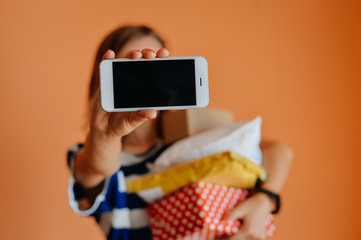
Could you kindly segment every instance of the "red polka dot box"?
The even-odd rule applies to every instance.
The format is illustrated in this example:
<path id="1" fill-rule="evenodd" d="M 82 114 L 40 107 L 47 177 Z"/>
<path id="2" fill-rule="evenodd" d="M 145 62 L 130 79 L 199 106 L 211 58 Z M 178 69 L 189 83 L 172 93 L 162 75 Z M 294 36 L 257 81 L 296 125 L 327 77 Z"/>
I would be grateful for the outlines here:
<path id="1" fill-rule="evenodd" d="M 155 240 L 169 240 L 173 239 L 196 240 L 213 240 L 222 237 L 229 236 L 237 232 L 241 225 L 241 221 L 237 220 L 228 220 L 222 218 L 224 214 L 246 198 L 250 193 L 246 190 L 238 189 L 230 187 L 215 185 L 207 183 L 198 182 L 192 184 L 169 196 L 149 205 L 148 207 L 153 238 Z M 273 223 L 273 216 L 270 214 L 266 222 L 267 226 L 267 236 L 270 237 L 274 236 L 275 227 Z"/>

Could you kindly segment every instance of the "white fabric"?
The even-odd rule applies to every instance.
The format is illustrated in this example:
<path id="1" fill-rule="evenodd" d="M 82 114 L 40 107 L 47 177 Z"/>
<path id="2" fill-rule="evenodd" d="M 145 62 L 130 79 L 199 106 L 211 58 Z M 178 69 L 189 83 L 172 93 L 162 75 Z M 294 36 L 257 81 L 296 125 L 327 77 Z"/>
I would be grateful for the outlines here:
<path id="1" fill-rule="evenodd" d="M 131 225 L 130 220 L 130 213 L 128 208 L 123 208 L 121 209 L 113 209 L 111 216 L 112 219 L 111 224 L 112 222 L 112 227 L 116 229 L 120 229 L 124 228 L 129 229 Z"/>
<path id="2" fill-rule="evenodd" d="M 165 195 L 161 187 L 155 187 L 145 190 L 141 191 L 137 193 L 143 200 L 149 204 L 154 202 L 164 197 Z"/>
<path id="3" fill-rule="evenodd" d="M 113 211 L 100 214 L 100 219 L 99 224 L 105 235 L 108 235 L 111 227 L 115 229 L 129 228 L 134 229 L 143 228 L 149 226 L 149 217 L 146 209 L 135 209 L 129 210 L 127 207 L 122 209 L 114 209 Z"/>
<path id="4" fill-rule="evenodd" d="M 149 219 L 148 214 L 146 209 L 134 209 L 130 210 L 127 208 L 123 208 L 121 209 L 113 209 L 111 216 L 112 220 L 111 222 L 113 228 L 117 229 L 128 228 L 126 229 L 133 228 L 131 229 L 143 228 L 149 226 Z"/>
<path id="5" fill-rule="evenodd" d="M 132 229 L 143 228 L 149 226 L 149 218 L 148 214 L 147 209 L 133 209 L 131 210 L 130 211 L 130 221 Z"/>
<path id="6" fill-rule="evenodd" d="M 234 152 L 253 161 L 257 164 L 261 164 L 262 158 L 261 150 L 259 146 L 261 138 L 261 124 L 262 120 L 260 116 L 253 120 L 245 122 L 244 121 L 223 127 L 214 129 L 186 138 L 175 143 L 162 153 L 155 162 L 154 164 L 149 164 L 149 167 L 153 173 L 162 171 L 174 165 L 185 163 L 215 154 L 230 151 Z"/>
<path id="7" fill-rule="evenodd" d="M 125 194 L 126 190 L 125 177 L 123 172 L 121 171 L 120 171 L 115 174 L 117 174 L 118 182 L 118 191 L 120 192 L 124 192 Z"/>

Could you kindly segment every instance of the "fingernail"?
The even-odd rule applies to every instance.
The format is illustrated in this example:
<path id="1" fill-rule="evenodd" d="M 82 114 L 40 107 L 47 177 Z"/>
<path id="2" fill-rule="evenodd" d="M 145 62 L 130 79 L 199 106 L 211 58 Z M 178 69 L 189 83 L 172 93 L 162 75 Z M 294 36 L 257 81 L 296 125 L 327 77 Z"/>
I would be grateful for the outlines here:
<path id="1" fill-rule="evenodd" d="M 157 113 L 156 111 L 151 119 L 156 119 L 158 114 Z"/>
<path id="2" fill-rule="evenodd" d="M 157 114 L 155 114 L 154 117 L 150 118 L 152 119 L 156 119 L 157 118 Z"/>

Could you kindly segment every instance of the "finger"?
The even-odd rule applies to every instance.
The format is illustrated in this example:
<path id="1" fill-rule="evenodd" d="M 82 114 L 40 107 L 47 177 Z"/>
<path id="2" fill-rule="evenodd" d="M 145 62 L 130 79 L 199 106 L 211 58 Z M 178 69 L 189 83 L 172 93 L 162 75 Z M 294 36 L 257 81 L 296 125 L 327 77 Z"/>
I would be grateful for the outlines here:
<path id="1" fill-rule="evenodd" d="M 156 52 L 155 54 L 154 50 L 147 48 L 146 48 L 141 51 L 143 56 L 143 58 L 150 59 L 152 59 L 156 57 Z"/>
<path id="2" fill-rule="evenodd" d="M 238 232 L 230 237 L 229 240 L 240 240 L 240 239 L 248 240 L 250 239 L 246 237 L 248 236 L 246 232 L 241 228 Z"/>
<path id="3" fill-rule="evenodd" d="M 137 59 L 141 58 L 142 56 L 142 54 L 140 50 L 132 50 L 128 52 L 124 57 L 124 58 Z"/>
<path id="4" fill-rule="evenodd" d="M 241 233 L 237 233 L 233 235 L 227 240 L 264 240 L 267 238 L 263 237 L 253 237 L 249 235 Z"/>
<path id="5" fill-rule="evenodd" d="M 241 228 L 240 228 L 238 232 L 231 236 L 230 240 L 237 240 L 241 239 L 254 240 L 262 240 L 266 238 L 265 230 L 260 231 L 249 225 L 243 224 Z"/>
<path id="6" fill-rule="evenodd" d="M 240 203 L 239 205 L 226 214 L 226 218 L 227 217 L 231 220 L 240 219 L 244 218 L 247 212 L 247 207 L 244 203 Z"/>
<path id="7" fill-rule="evenodd" d="M 162 48 L 159 50 L 158 51 L 156 55 L 158 57 L 162 57 L 160 58 L 165 57 L 169 57 L 169 53 L 168 49 L 164 48 Z"/>
<path id="8" fill-rule="evenodd" d="M 110 49 L 107 50 L 107 51 L 103 56 L 102 60 L 107 59 L 114 59 L 115 58 L 115 54 L 114 51 L 113 51 Z"/>
<path id="9" fill-rule="evenodd" d="M 142 110 L 138 112 L 138 116 L 142 117 L 140 118 L 151 119 L 155 119 L 157 116 L 157 111 L 155 110 L 150 109 L 148 110 Z"/>

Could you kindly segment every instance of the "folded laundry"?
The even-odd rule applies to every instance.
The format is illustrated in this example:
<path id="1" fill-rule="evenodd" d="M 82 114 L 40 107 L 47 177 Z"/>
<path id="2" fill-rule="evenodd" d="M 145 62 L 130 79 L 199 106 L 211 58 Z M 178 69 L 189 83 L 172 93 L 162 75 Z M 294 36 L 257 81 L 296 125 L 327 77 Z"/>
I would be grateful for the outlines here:
<path id="1" fill-rule="evenodd" d="M 162 172 L 133 180 L 127 181 L 127 190 L 136 193 L 149 203 L 159 199 L 183 187 L 195 182 L 201 181 L 207 183 L 217 184 L 232 187 L 247 189 L 254 187 L 258 179 L 264 181 L 266 177 L 264 169 L 248 159 L 231 152 L 226 152 L 203 158 L 199 160 L 179 165 L 170 168 Z"/>
<path id="2" fill-rule="evenodd" d="M 262 161 L 262 153 L 260 148 L 261 134 L 261 129 L 262 117 L 257 117 L 250 121 L 242 121 L 232 124 L 208 130 L 178 141 L 173 144 L 162 153 L 153 164 L 149 164 L 150 172 L 157 172 L 162 171 L 177 164 L 189 162 L 223 152 L 234 152 L 251 160 L 260 165 Z"/>

